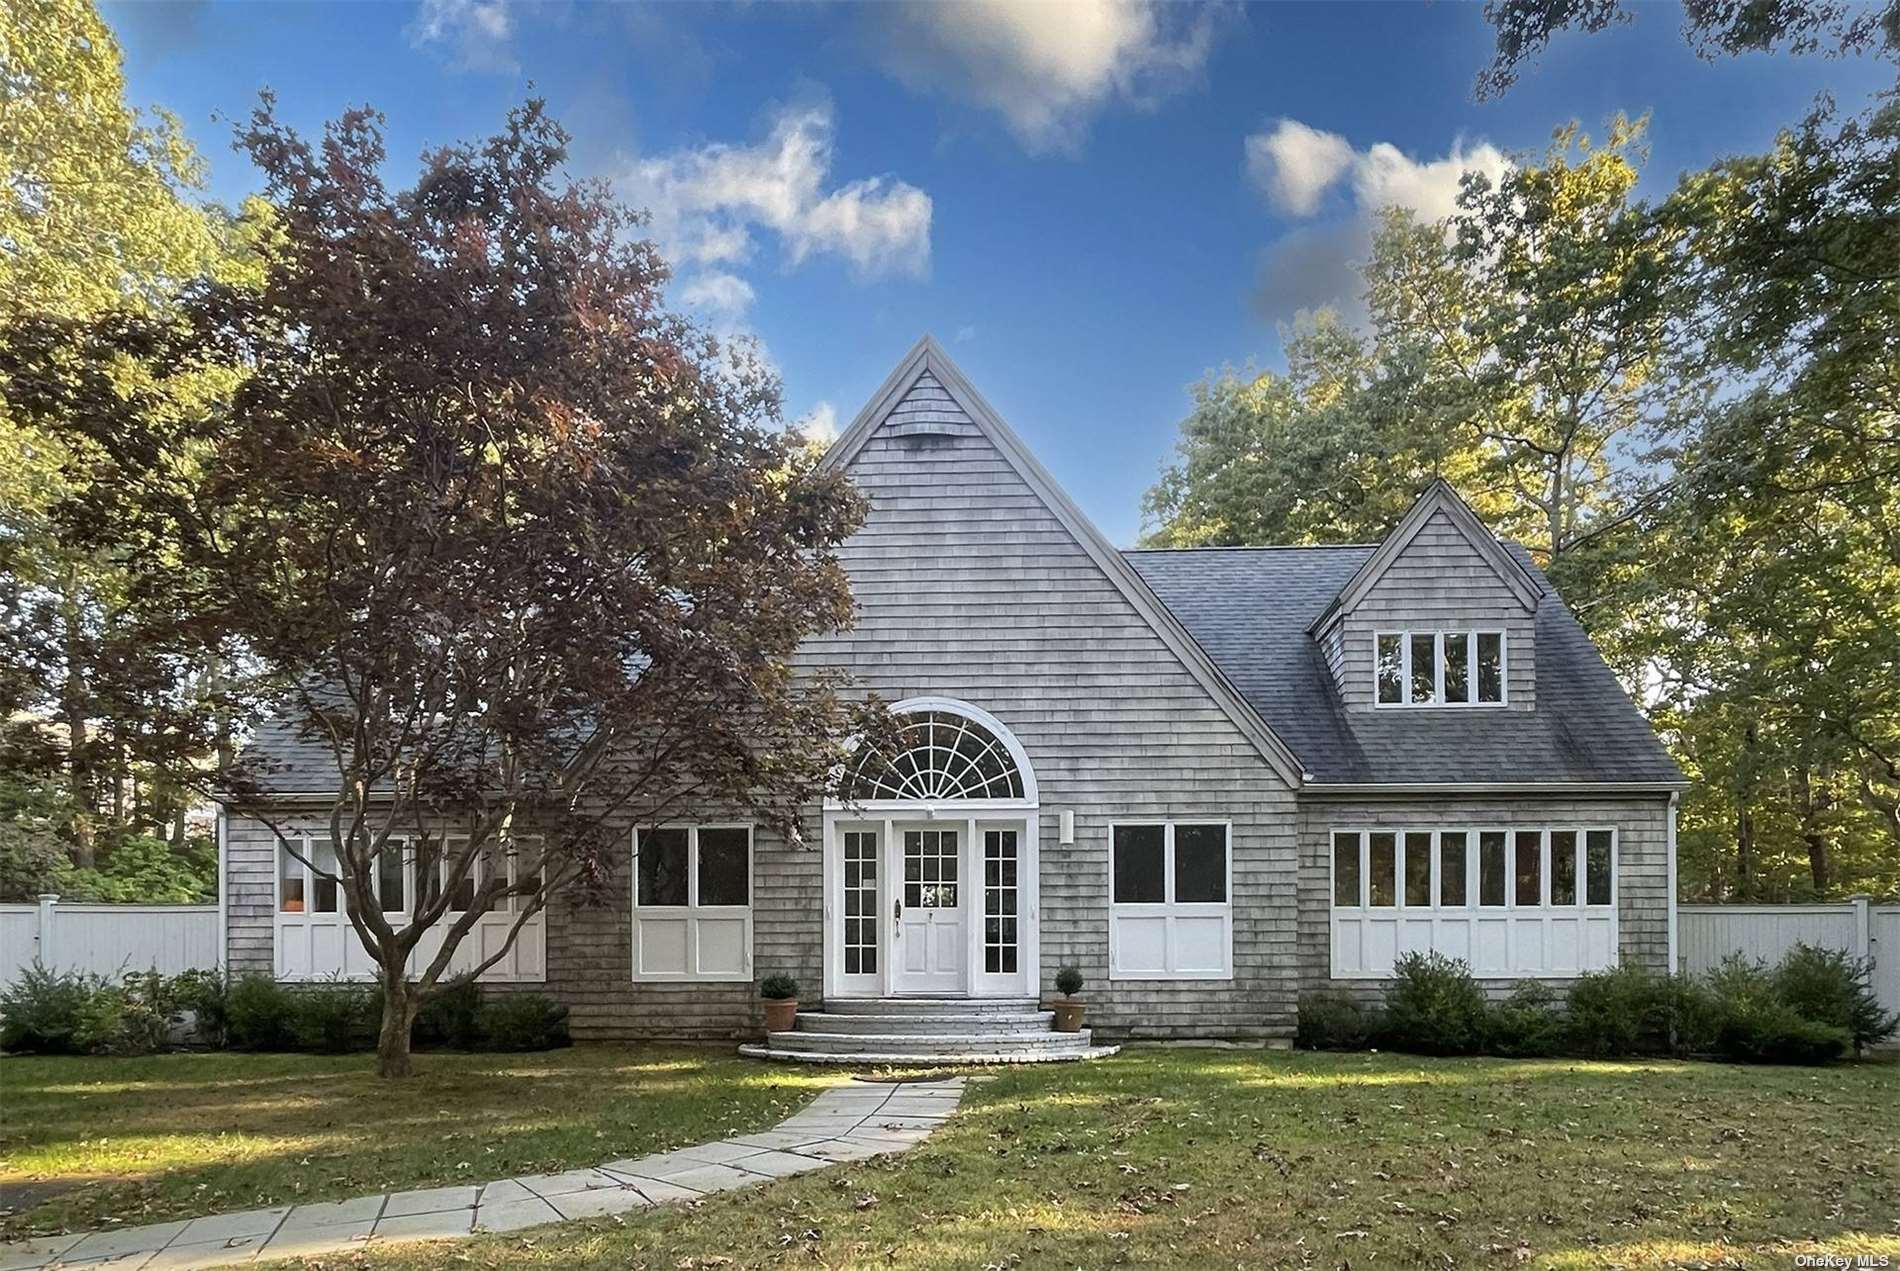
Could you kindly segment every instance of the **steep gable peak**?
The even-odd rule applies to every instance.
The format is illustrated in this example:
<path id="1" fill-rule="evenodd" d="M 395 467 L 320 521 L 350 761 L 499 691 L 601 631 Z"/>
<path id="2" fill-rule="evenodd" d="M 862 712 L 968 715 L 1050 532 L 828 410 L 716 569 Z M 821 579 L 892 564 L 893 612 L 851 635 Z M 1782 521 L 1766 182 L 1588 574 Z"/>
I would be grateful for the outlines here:
<path id="1" fill-rule="evenodd" d="M 1299 787 L 1306 774 L 1296 755 L 1244 697 L 1118 551 L 1114 549 L 1060 487 L 1016 433 L 986 401 L 936 341 L 927 334 L 916 343 L 820 461 L 822 470 L 846 470 L 872 437 L 892 427 L 909 427 L 911 436 L 919 435 L 918 427 L 940 436 L 947 430 L 968 428 L 968 435 L 985 440 L 1003 458 L 1266 761 L 1290 786 Z"/>
<path id="2" fill-rule="evenodd" d="M 1339 615 L 1349 612 L 1365 597 L 1426 527 L 1441 519 L 1452 526 L 1497 575 L 1527 612 L 1534 612 L 1544 591 L 1541 583 L 1490 530 L 1444 478 L 1435 478 L 1324 610 L 1314 620 L 1309 629 L 1317 634 Z"/>

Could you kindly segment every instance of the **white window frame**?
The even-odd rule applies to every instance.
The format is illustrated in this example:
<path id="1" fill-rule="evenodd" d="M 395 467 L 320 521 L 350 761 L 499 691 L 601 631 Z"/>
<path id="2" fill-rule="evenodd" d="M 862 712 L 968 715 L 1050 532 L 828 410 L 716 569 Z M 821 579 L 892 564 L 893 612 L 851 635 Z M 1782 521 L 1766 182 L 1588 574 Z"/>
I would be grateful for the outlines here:
<path id="1" fill-rule="evenodd" d="M 1509 686 L 1510 642 L 1508 632 L 1498 627 L 1451 627 L 1441 629 L 1407 628 L 1374 630 L 1371 665 L 1371 691 L 1373 704 L 1380 709 L 1461 709 L 1505 707 L 1509 705 Z M 1467 684 L 1472 700 L 1460 702 L 1447 701 L 1445 694 L 1445 638 L 1449 635 L 1466 635 Z M 1412 638 L 1416 636 L 1433 636 L 1434 699 L 1430 701 L 1412 701 Z M 1499 676 L 1500 696 L 1497 701 L 1478 701 L 1478 638 L 1486 635 L 1496 635 L 1499 641 Z M 1400 683 L 1404 700 L 1393 702 L 1381 701 L 1379 644 L 1389 636 L 1400 641 Z"/>
<path id="2" fill-rule="evenodd" d="M 377 974 L 351 923 L 339 876 L 337 910 L 324 913 L 308 908 L 314 897 L 315 871 L 311 863 L 322 835 L 306 831 L 296 836 L 298 854 L 279 843 L 273 883 L 273 960 L 277 978 L 288 981 L 371 980 Z M 481 982 L 544 982 L 547 909 L 524 920 L 509 955 L 482 975 Z M 483 927 L 511 930 L 527 898 L 506 897 L 499 909 L 481 915 L 455 951 L 457 963 L 480 961 Z M 389 847 L 401 853 L 405 907 L 381 911 L 392 926 L 406 926 L 414 916 L 419 878 L 413 835 L 391 835 Z M 409 972 L 414 975 L 427 965 L 440 947 L 442 935 L 462 911 L 450 908 L 423 936 L 409 957 Z M 284 876 L 281 857 L 295 861 L 304 881 L 306 909 L 287 912 L 282 909 Z M 315 965 L 316 927 L 335 929 L 343 960 Z M 287 941 L 302 940 L 310 967 L 300 973 L 286 971 Z M 545 837 L 538 833 L 514 836 L 517 843 L 538 843 L 545 852 Z M 466 841 L 467 835 L 442 835 L 443 851 L 452 851 L 452 845 Z M 504 855 L 512 882 L 519 853 L 510 850 Z M 383 898 L 381 873 L 371 883 L 379 906 Z M 475 861 L 471 882 L 479 890 L 482 862 Z M 438 860 L 438 872 L 447 863 Z"/>
<path id="3" fill-rule="evenodd" d="M 1184 815 L 1165 818 L 1133 817 L 1110 821 L 1107 828 L 1106 875 L 1109 916 L 1109 981 L 1230 981 L 1234 980 L 1233 930 L 1234 884 L 1234 838 L 1231 818 Z M 1175 900 L 1175 829 L 1181 825 L 1222 827 L 1225 849 L 1224 900 L 1220 902 L 1179 902 Z M 1114 896 L 1115 839 L 1117 828 L 1162 827 L 1164 898 L 1162 902 L 1117 903 Z M 1202 919 L 1216 916 L 1222 920 L 1222 967 L 1214 969 L 1178 969 L 1175 923 L 1180 918 Z M 1159 970 L 1129 970 L 1120 968 L 1120 918 L 1164 919 L 1164 967 Z"/>
<path id="4" fill-rule="evenodd" d="M 1412 924 L 1429 923 L 1431 948 L 1441 947 L 1440 932 L 1455 922 L 1473 927 L 1481 921 L 1506 923 L 1506 970 L 1488 970 L 1473 964 L 1473 974 L 1494 979 L 1567 978 L 1605 966 L 1553 966 L 1549 961 L 1551 926 L 1560 921 L 1608 923 L 1609 967 L 1620 961 L 1619 907 L 1622 873 L 1620 828 L 1601 822 L 1501 823 L 1475 821 L 1468 823 L 1341 824 L 1327 827 L 1325 843 L 1329 916 L 1331 975 L 1337 979 L 1389 979 L 1390 968 L 1341 969 L 1338 960 L 1343 923 Z M 1407 836 L 1417 834 L 1431 835 L 1430 903 L 1422 906 L 1405 903 Z M 1562 905 L 1551 904 L 1553 834 L 1575 833 L 1576 902 Z M 1480 903 L 1482 836 L 1494 833 L 1505 835 L 1504 903 L 1497 906 Z M 1465 835 L 1465 904 L 1442 906 L 1442 842 L 1445 834 Z M 1394 905 L 1372 906 L 1371 835 L 1394 835 Z M 1517 835 L 1539 834 L 1539 902 L 1529 905 L 1518 903 L 1516 888 Z M 1610 893 L 1607 903 L 1589 904 L 1589 834 L 1610 834 Z M 1358 905 L 1341 905 L 1337 899 L 1337 838 L 1342 835 L 1358 836 Z M 1541 923 L 1538 947 L 1545 951 L 1545 961 L 1534 966 L 1518 959 L 1518 925 L 1527 922 Z"/>
<path id="5" fill-rule="evenodd" d="M 633 982 L 691 983 L 745 983 L 753 979 L 757 833 L 754 823 L 707 821 L 636 827 L 632 833 L 633 853 L 630 886 L 631 912 L 630 971 Z M 642 836 L 650 830 L 684 830 L 687 834 L 687 903 L 683 905 L 644 905 L 639 895 L 640 876 L 639 857 Z M 741 906 L 700 904 L 700 833 L 704 830 L 743 830 L 746 834 L 746 904 Z M 682 972 L 657 972 L 640 968 L 642 921 L 685 922 L 687 967 Z M 701 950 L 700 923 L 706 920 L 742 920 L 742 968 L 735 972 L 703 972 L 697 969 Z"/>

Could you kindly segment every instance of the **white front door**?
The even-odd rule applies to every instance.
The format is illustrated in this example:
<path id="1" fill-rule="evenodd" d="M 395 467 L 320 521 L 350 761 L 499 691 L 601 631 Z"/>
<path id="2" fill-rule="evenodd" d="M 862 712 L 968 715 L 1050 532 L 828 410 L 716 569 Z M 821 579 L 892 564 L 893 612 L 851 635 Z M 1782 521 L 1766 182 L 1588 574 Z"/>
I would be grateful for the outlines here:
<path id="1" fill-rule="evenodd" d="M 966 986 L 967 920 L 965 916 L 970 890 L 964 878 L 962 829 L 935 825 L 902 827 L 897 832 L 898 884 L 893 928 L 892 991 L 916 994 L 965 992 Z"/>

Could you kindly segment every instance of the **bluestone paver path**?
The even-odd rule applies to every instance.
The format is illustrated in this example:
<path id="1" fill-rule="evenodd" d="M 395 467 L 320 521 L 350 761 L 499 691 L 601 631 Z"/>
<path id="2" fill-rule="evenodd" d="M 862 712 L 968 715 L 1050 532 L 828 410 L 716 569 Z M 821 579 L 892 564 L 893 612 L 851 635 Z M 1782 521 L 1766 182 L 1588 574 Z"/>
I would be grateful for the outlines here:
<path id="1" fill-rule="evenodd" d="M 820 1169 L 835 1163 L 906 1150 L 922 1140 L 955 1111 L 963 1092 L 963 1078 L 927 1082 L 855 1083 L 823 1091 L 813 1102 L 771 1130 L 588 1169 L 257 1210 L 0 1244 L 0 1271 L 93 1267 L 118 1271 L 171 1271 L 337 1253 L 384 1242 L 455 1238 L 632 1211 Z"/>

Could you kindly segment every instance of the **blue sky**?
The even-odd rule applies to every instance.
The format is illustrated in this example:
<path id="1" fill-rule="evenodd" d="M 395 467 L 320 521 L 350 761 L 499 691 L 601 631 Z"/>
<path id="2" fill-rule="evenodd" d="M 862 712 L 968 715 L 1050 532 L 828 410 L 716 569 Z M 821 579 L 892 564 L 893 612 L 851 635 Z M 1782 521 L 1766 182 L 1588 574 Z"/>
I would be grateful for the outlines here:
<path id="1" fill-rule="evenodd" d="M 1130 545 L 1140 531 L 1139 500 L 1171 447 L 1191 382 L 1222 364 L 1278 364 L 1277 322 L 1318 303 L 1353 303 L 1351 265 L 1370 206 L 1393 201 L 1431 211 L 1450 198 L 1462 167 L 1492 167 L 1545 145 L 1553 129 L 1573 119 L 1596 131 L 1613 112 L 1652 112 L 1648 193 L 1725 154 L 1763 149 L 1825 89 L 1855 108 L 1882 82 L 1872 62 L 1760 56 L 1703 62 L 1684 46 L 1674 5 L 1648 4 L 1633 23 L 1594 37 L 1562 36 L 1502 101 L 1475 102 L 1470 88 L 1491 47 L 1478 4 L 1342 4 L 1203 9 L 1133 0 L 1066 0 L 1062 5 L 586 4 L 546 0 L 423 0 L 419 3 L 139 2 L 102 6 L 124 43 L 131 100 L 174 110 L 211 163 L 211 194 L 233 203 L 257 183 L 229 146 L 230 126 L 270 86 L 291 123 L 311 131 L 349 105 L 370 103 L 388 114 L 392 181 L 406 181 L 425 146 L 488 135 L 511 105 L 536 92 L 575 135 L 574 172 L 610 178 L 623 199 L 655 210 L 654 230 L 677 264 L 673 295 L 718 328 L 755 334 L 785 378 L 787 413 L 848 420 L 917 336 L 932 331 L 1113 541 Z"/>

